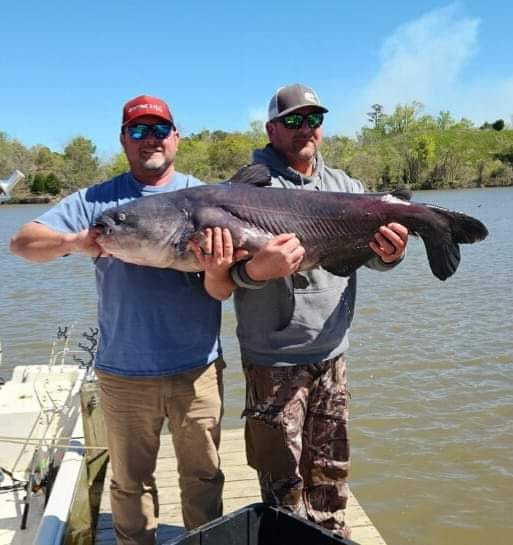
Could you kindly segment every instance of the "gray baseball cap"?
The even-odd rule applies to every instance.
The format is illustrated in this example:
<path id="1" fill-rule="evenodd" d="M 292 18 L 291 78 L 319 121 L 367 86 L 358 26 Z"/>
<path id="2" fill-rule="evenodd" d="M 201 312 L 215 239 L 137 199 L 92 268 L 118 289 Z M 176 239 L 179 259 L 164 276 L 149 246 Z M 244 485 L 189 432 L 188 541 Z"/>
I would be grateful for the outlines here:
<path id="1" fill-rule="evenodd" d="M 268 108 L 268 121 L 288 114 L 302 107 L 313 106 L 318 110 L 324 113 L 328 113 L 328 109 L 321 105 L 320 100 L 316 92 L 312 88 L 299 84 L 291 84 L 279 88 L 271 99 Z"/>

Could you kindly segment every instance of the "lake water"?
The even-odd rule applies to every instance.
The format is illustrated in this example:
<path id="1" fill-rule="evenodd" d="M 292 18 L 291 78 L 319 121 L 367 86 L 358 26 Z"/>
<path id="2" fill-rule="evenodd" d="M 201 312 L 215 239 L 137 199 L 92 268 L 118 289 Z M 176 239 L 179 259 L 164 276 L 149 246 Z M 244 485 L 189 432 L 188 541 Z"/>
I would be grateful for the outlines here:
<path id="1" fill-rule="evenodd" d="M 357 307 L 348 356 L 352 397 L 351 432 L 353 455 L 351 487 L 389 545 L 466 545 L 471 544 L 509 545 L 513 544 L 513 520 L 510 514 L 513 492 L 513 188 L 415 192 L 414 199 L 464 211 L 486 222 L 491 235 L 482 243 L 462 247 L 462 261 L 456 275 L 441 283 L 430 272 L 422 243 L 411 237 L 405 262 L 389 273 L 360 270 Z M 76 333 L 95 325 L 95 297 L 92 264 L 78 255 L 43 265 L 32 265 L 8 253 L 8 239 L 20 225 L 41 213 L 47 206 L 0 206 L 0 338 L 3 344 L 4 365 L 46 362 L 56 326 L 74 323 Z M 243 383 L 234 328 L 233 308 L 228 301 L 224 310 L 223 341 L 227 363 L 225 427 L 242 426 L 240 415 L 243 398 Z"/>

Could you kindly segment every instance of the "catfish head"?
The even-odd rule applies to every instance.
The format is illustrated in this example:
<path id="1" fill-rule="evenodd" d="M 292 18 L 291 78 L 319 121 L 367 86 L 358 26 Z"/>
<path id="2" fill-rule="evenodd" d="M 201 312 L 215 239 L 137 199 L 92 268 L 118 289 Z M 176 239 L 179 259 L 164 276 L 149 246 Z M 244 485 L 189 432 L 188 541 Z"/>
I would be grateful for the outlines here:
<path id="1" fill-rule="evenodd" d="M 178 208 L 171 200 L 159 199 L 150 196 L 135 200 L 123 205 L 105 210 L 95 221 L 94 229 L 98 234 L 96 241 L 104 253 L 132 264 L 162 268 L 172 268 L 184 271 L 196 271 L 200 270 L 193 253 L 187 247 L 186 235 L 191 232 L 192 227 L 186 210 Z"/>

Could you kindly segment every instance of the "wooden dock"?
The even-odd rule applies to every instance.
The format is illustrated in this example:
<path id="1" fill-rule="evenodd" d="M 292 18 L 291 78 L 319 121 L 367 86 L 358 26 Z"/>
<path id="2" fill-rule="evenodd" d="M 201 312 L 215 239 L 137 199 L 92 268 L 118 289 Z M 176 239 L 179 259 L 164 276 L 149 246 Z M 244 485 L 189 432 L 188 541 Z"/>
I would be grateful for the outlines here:
<path id="1" fill-rule="evenodd" d="M 244 447 L 243 428 L 223 430 L 220 452 L 223 470 L 226 479 L 224 490 L 224 512 L 228 513 L 252 503 L 260 502 L 259 486 L 254 470 L 247 466 Z M 159 489 L 160 521 L 158 533 L 158 544 L 162 543 L 181 534 L 184 530 L 182 521 L 174 453 L 170 436 L 165 434 L 162 438 L 156 473 L 157 484 Z M 355 497 L 351 494 L 347 510 L 348 523 L 352 529 L 352 539 L 361 545 L 386 545 L 385 541 L 369 519 Z M 97 528 L 96 545 L 115 545 L 110 508 L 109 493 L 110 471 L 108 471 L 102 498 Z"/>

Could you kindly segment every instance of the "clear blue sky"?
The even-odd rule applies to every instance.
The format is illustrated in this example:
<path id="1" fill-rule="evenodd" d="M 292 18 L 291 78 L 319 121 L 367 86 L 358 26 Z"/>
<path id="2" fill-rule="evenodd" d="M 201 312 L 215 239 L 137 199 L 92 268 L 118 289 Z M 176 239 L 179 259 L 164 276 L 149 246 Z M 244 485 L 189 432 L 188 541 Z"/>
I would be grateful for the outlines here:
<path id="1" fill-rule="evenodd" d="M 327 133 L 351 136 L 366 122 L 371 103 L 382 103 L 389 114 L 397 104 L 418 100 L 424 104 L 426 113 L 436 114 L 441 110 L 449 110 L 455 118 L 468 117 L 476 123 L 502 118 L 509 124 L 513 113 L 513 2 L 504 0 L 417 1 L 272 0 L 197 1 L 193 0 L 90 0 L 2 1 L 0 33 L 0 130 L 28 146 L 43 144 L 60 153 L 72 137 L 81 135 L 93 140 L 102 159 L 119 151 L 118 137 L 122 103 L 138 94 L 153 94 L 168 100 L 183 135 L 204 129 L 247 130 L 252 119 L 263 119 L 269 98 L 279 85 L 301 81 L 316 88 L 324 104 L 330 109 L 325 126 Z"/>

